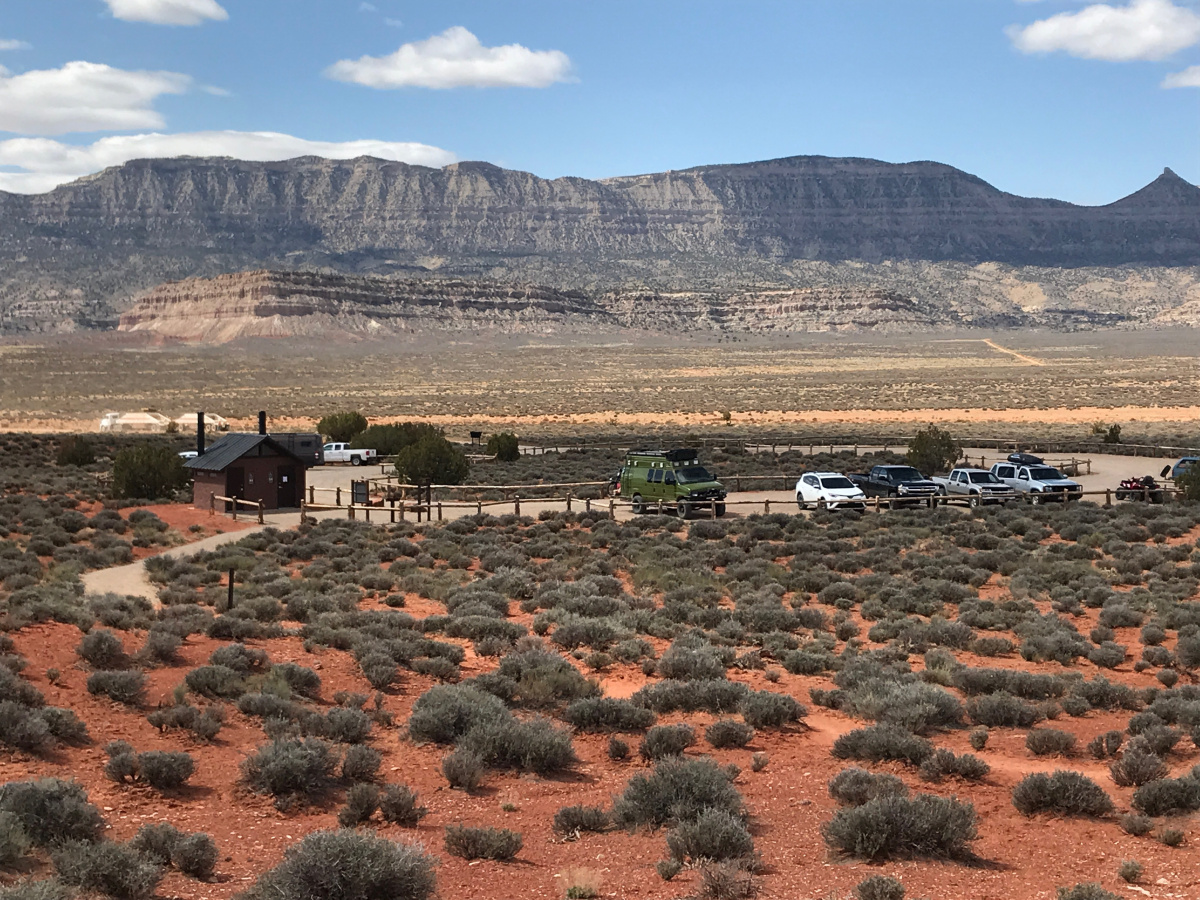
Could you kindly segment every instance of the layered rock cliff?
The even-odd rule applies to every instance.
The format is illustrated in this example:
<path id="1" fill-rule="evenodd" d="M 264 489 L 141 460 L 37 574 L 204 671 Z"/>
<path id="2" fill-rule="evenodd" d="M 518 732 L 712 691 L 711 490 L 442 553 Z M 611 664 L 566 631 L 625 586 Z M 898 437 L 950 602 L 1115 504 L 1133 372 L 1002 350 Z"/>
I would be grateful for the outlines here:
<path id="1" fill-rule="evenodd" d="M 163 284 L 143 297 L 119 318 L 120 331 L 143 331 L 182 340 L 217 343 L 248 337 L 365 335 L 376 336 L 426 330 L 484 329 L 526 333 L 552 332 L 567 326 L 583 330 L 614 325 L 613 317 L 580 292 L 564 292 L 538 286 L 517 286 L 447 280 L 401 280 L 294 271 L 257 271 Z"/>
<path id="2" fill-rule="evenodd" d="M 805 281 L 805 264 L 878 265 L 893 260 L 970 266 L 989 261 L 1016 267 L 1200 266 L 1200 189 L 1168 171 L 1145 189 L 1105 207 L 1088 207 L 1009 195 L 964 172 L 934 162 L 891 164 L 871 160 L 797 157 L 598 181 L 570 178 L 549 180 L 483 163 L 462 163 L 435 169 L 365 158 L 343 161 L 306 158 L 274 163 L 189 158 L 134 161 L 37 196 L 0 194 L 0 331 L 109 325 L 133 295 L 166 280 L 267 266 L 326 266 L 352 273 L 436 273 L 458 277 L 530 281 L 597 290 L 634 287 L 656 290 L 736 289 L 752 283 L 804 288 L 838 283 Z"/>

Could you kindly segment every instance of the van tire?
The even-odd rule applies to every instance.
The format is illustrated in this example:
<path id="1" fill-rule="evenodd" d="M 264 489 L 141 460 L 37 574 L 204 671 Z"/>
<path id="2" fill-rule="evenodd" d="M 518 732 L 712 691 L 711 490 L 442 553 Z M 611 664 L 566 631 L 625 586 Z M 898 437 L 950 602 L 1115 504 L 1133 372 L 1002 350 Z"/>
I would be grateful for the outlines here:
<path id="1" fill-rule="evenodd" d="M 631 499 L 632 511 L 634 515 L 642 515 L 644 512 L 644 505 L 643 500 L 640 494 L 635 493 Z"/>
<path id="2" fill-rule="evenodd" d="M 677 516 L 681 519 L 686 519 L 691 511 L 691 504 L 686 500 L 677 500 L 676 509 Z"/>

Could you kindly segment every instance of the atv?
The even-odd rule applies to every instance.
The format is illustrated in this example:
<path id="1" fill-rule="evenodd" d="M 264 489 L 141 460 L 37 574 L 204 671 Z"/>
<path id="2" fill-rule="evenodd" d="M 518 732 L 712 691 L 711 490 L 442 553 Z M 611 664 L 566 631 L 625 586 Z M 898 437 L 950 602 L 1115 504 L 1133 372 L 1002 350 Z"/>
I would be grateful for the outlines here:
<path id="1" fill-rule="evenodd" d="M 1129 478 L 1122 480 L 1115 494 L 1117 500 L 1146 501 L 1152 504 L 1160 504 L 1164 502 L 1165 495 L 1157 481 L 1151 476 Z"/>

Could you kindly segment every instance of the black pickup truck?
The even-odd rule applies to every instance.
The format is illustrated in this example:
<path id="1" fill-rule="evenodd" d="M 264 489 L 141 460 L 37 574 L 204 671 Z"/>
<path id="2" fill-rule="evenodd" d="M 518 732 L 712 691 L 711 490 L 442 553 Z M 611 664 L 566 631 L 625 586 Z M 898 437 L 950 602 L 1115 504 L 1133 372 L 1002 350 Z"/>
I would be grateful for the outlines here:
<path id="1" fill-rule="evenodd" d="M 876 496 L 901 500 L 910 500 L 915 503 L 923 503 L 929 506 L 936 505 L 939 488 L 935 483 L 927 479 L 916 469 L 910 466 L 898 465 L 882 465 L 873 467 L 868 474 L 851 474 L 846 476 L 870 497 Z"/>

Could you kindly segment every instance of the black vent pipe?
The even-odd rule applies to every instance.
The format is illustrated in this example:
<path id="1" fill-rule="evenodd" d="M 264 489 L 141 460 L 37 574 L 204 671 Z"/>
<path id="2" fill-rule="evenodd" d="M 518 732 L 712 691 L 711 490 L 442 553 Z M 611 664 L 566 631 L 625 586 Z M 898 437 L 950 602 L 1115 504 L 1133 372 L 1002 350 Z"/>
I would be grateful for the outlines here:
<path id="1" fill-rule="evenodd" d="M 205 413 L 202 411 L 197 411 L 197 426 L 196 445 L 197 455 L 202 456 L 205 452 Z"/>
<path id="2" fill-rule="evenodd" d="M 264 411 L 258 411 L 258 431 L 259 435 L 267 435 L 267 413 Z"/>

